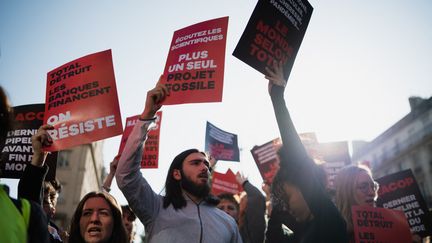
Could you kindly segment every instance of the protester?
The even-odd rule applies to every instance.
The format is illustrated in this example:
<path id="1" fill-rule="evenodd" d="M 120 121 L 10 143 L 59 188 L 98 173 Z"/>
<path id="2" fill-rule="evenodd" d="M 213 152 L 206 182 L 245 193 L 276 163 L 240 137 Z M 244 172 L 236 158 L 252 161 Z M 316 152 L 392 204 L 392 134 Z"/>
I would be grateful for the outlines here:
<path id="1" fill-rule="evenodd" d="M 217 207 L 235 219 L 238 224 L 240 234 L 244 243 L 249 242 L 253 242 L 262 243 L 264 239 L 264 234 L 266 225 L 265 222 L 265 199 L 261 192 L 246 179 L 241 173 L 236 173 L 236 181 L 246 190 L 241 193 L 239 198 L 240 202 L 237 201 L 232 193 L 223 193 L 218 195 L 220 201 Z"/>
<path id="2" fill-rule="evenodd" d="M 47 154 L 43 152 L 42 147 L 49 146 L 52 144 L 52 140 L 47 131 L 53 128 L 49 125 L 42 125 L 38 130 L 36 134 L 32 136 L 32 142 L 33 154 L 31 163 L 27 165 L 23 175 L 18 186 L 18 195 L 21 197 L 27 198 L 36 202 L 39 202 L 48 218 L 48 230 L 50 234 L 50 243 L 56 243 L 63 242 L 68 236 L 67 232 L 61 229 L 52 221 L 54 217 L 56 209 L 58 194 L 57 190 L 61 190 L 61 184 L 53 179 L 53 183 L 44 181 L 47 173 L 49 169 L 45 162 Z M 57 187 L 54 188 L 53 184 Z"/>
<path id="3" fill-rule="evenodd" d="M 122 211 L 122 215 L 123 223 L 125 227 L 128 237 L 129 241 L 128 242 L 132 243 L 134 240 L 136 233 L 136 226 L 135 224 L 136 216 L 133 212 L 131 208 L 127 205 L 122 205 L 121 207 Z"/>
<path id="4" fill-rule="evenodd" d="M 266 195 L 267 217 L 267 225 L 265 235 L 265 243 L 278 243 L 282 242 L 287 243 L 300 243 L 300 238 L 303 234 L 303 224 L 297 222 L 293 216 L 289 214 L 288 210 L 286 209 L 285 204 L 276 198 L 272 197 L 271 192 L 271 187 L 267 183 L 263 183 L 262 188 Z"/>
<path id="5" fill-rule="evenodd" d="M 71 221 L 69 241 L 71 243 L 84 243 L 96 242 L 119 243 L 124 243 L 128 242 L 128 237 L 125 228 L 123 224 L 121 208 L 113 196 L 105 192 L 90 192 L 83 197 L 77 206 Z"/>
<path id="6" fill-rule="evenodd" d="M 117 184 L 128 201 L 130 206 L 144 225 L 150 242 L 242 242 L 236 223 L 230 216 L 216 208 L 218 200 L 209 194 L 209 160 L 206 154 L 196 149 L 189 149 L 177 155 L 172 162 L 168 171 L 165 184 L 165 196 L 159 195 L 155 193 L 140 172 L 140 163 L 143 151 L 143 146 L 150 125 L 155 119 L 155 113 L 162 107 L 161 103 L 169 93 L 165 85 L 160 83 L 162 76 L 155 88 L 147 92 L 145 107 L 128 139 L 118 165 L 116 175 Z"/>
<path id="7" fill-rule="evenodd" d="M 239 219 L 240 209 L 239 203 L 232 193 L 222 193 L 218 195 L 219 200 L 220 200 L 217 206 L 217 208 L 218 208 L 226 213 L 232 217 L 238 224 Z M 244 239 L 243 242 L 245 242 Z"/>
<path id="8" fill-rule="evenodd" d="M 56 191 L 50 182 L 45 181 L 43 185 L 43 199 L 42 203 L 44 211 L 46 214 L 49 220 L 48 231 L 50 232 L 50 236 L 51 242 L 63 242 L 62 238 L 61 238 L 58 226 L 55 225 L 52 221 L 54 217 L 56 210 Z"/>
<path id="9" fill-rule="evenodd" d="M 18 199 L 11 198 L 5 190 L 3 186 L 0 186 L 0 242 L 16 243 L 29 242 L 42 243 L 49 242 L 49 236 L 47 227 L 48 223 L 46 216 L 41 207 L 37 202 L 21 197 Z M 0 86 L 0 123 L 1 127 L 0 136 L 0 145 L 4 144 L 8 131 L 12 128 L 11 117 L 12 119 L 10 103 L 3 88 Z"/>
<path id="10" fill-rule="evenodd" d="M 378 184 L 373 179 L 370 169 L 362 165 L 356 166 L 348 166 L 340 170 L 336 176 L 334 182 L 336 194 L 335 197 L 335 203 L 346 223 L 348 236 L 353 243 L 354 239 L 354 235 L 352 219 L 351 208 L 354 205 L 360 205 L 375 206 L 375 203 L 378 196 L 377 192 L 378 188 Z"/>
<path id="11" fill-rule="evenodd" d="M 136 233 L 136 229 L 135 222 L 136 216 L 128 205 L 123 205 L 121 206 L 122 212 L 122 218 L 126 231 L 128 238 L 128 242 L 133 242 Z M 116 155 L 110 165 L 110 170 L 103 183 L 101 190 L 107 193 L 111 192 L 111 185 L 117 169 L 118 161 L 120 155 Z"/>
<path id="12" fill-rule="evenodd" d="M 62 240 L 65 241 L 69 237 L 68 232 L 64 230 L 57 225 L 55 223 L 53 220 L 55 213 L 57 205 L 57 200 L 62 189 L 62 185 L 59 180 L 55 179 L 50 181 L 49 182 L 49 183 L 54 190 L 54 193 L 51 188 L 49 194 L 49 198 L 52 204 L 53 210 L 54 208 L 54 213 L 53 217 L 49 217 L 49 230 L 52 234 L 52 232 L 57 232 Z M 44 204 L 44 209 L 48 216 L 47 210 L 46 212 L 45 205 Z M 45 199 L 44 197 L 44 201 L 45 203 Z"/>
<path id="13" fill-rule="evenodd" d="M 300 139 L 292 122 L 284 100 L 284 92 L 286 84 L 283 74 L 282 62 L 273 64 L 273 69 L 267 68 L 268 75 L 266 77 L 269 81 L 269 91 L 274 109 L 283 144 L 279 152 L 280 160 L 280 169 L 273 180 L 272 191 L 275 197 L 286 203 L 290 214 L 295 217 L 296 220 L 305 224 L 303 235 L 301 235 L 301 242 L 327 242 L 332 243 L 347 242 L 346 227 L 345 222 L 328 196 L 326 192 L 325 187 L 318 177 L 315 163 L 308 155 L 302 144 Z"/>

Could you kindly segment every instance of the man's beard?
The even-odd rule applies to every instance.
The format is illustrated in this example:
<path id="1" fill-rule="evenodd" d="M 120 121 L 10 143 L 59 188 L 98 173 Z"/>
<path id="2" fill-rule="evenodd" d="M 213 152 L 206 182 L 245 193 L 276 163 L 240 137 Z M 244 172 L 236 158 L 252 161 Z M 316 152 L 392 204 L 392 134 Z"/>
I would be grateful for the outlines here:
<path id="1" fill-rule="evenodd" d="M 183 189 L 194 196 L 198 197 L 199 198 L 204 198 L 209 195 L 210 191 L 210 187 L 208 183 L 206 183 L 202 185 L 198 185 L 196 184 L 192 181 L 181 171 L 182 176 L 181 179 L 180 184 Z"/>

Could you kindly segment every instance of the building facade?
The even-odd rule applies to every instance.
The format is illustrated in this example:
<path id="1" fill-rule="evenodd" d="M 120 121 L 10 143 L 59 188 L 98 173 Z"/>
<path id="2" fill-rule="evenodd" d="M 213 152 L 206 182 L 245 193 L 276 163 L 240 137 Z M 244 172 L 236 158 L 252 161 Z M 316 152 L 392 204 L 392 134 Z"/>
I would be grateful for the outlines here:
<path id="1" fill-rule="evenodd" d="M 69 227 L 70 222 L 76 207 L 82 197 L 89 192 L 100 190 L 103 182 L 104 174 L 103 158 L 102 154 L 103 142 L 100 141 L 89 144 L 78 146 L 71 149 L 64 150 L 59 152 L 57 164 L 56 177 L 62 185 L 61 193 L 59 194 L 55 218 L 54 220 L 57 225 L 65 229 Z"/>
<path id="2" fill-rule="evenodd" d="M 419 185 L 421 191 L 430 209 L 432 206 L 432 96 L 428 99 L 424 99 L 417 97 L 410 97 L 409 100 L 412 111 L 372 141 L 368 143 L 361 142 L 353 145 L 353 154 L 352 161 L 358 163 L 365 162 L 371 165 L 374 178 L 377 178 L 403 170 L 411 169 Z"/>

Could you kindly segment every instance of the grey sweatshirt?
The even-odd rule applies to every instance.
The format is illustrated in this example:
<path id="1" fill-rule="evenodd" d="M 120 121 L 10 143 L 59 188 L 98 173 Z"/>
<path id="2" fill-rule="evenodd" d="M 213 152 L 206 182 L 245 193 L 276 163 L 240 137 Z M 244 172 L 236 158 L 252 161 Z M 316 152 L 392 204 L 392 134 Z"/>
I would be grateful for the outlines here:
<path id="1" fill-rule="evenodd" d="M 142 156 L 143 146 L 151 121 L 138 121 L 135 126 L 128 139 L 123 152 L 120 158 L 116 172 L 116 180 L 119 187 L 123 193 L 133 211 L 144 225 L 150 243 L 157 242 L 168 243 L 172 242 L 183 243 L 197 242 L 208 243 L 242 242 L 236 222 L 229 215 L 204 201 L 198 204 L 196 204 L 186 196 L 187 206 L 176 210 L 171 205 L 163 209 L 163 197 L 155 193 L 140 172 L 140 163 Z"/>

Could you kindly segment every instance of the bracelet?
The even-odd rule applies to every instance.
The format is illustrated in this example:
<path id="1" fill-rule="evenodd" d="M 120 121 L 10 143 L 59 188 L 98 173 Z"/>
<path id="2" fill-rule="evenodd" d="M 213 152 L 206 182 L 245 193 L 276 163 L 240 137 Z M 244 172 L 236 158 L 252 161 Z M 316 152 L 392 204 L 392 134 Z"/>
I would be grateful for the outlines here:
<path id="1" fill-rule="evenodd" d="M 138 119 L 141 121 L 155 121 L 156 119 L 156 117 L 144 119 L 140 117 Z"/>

